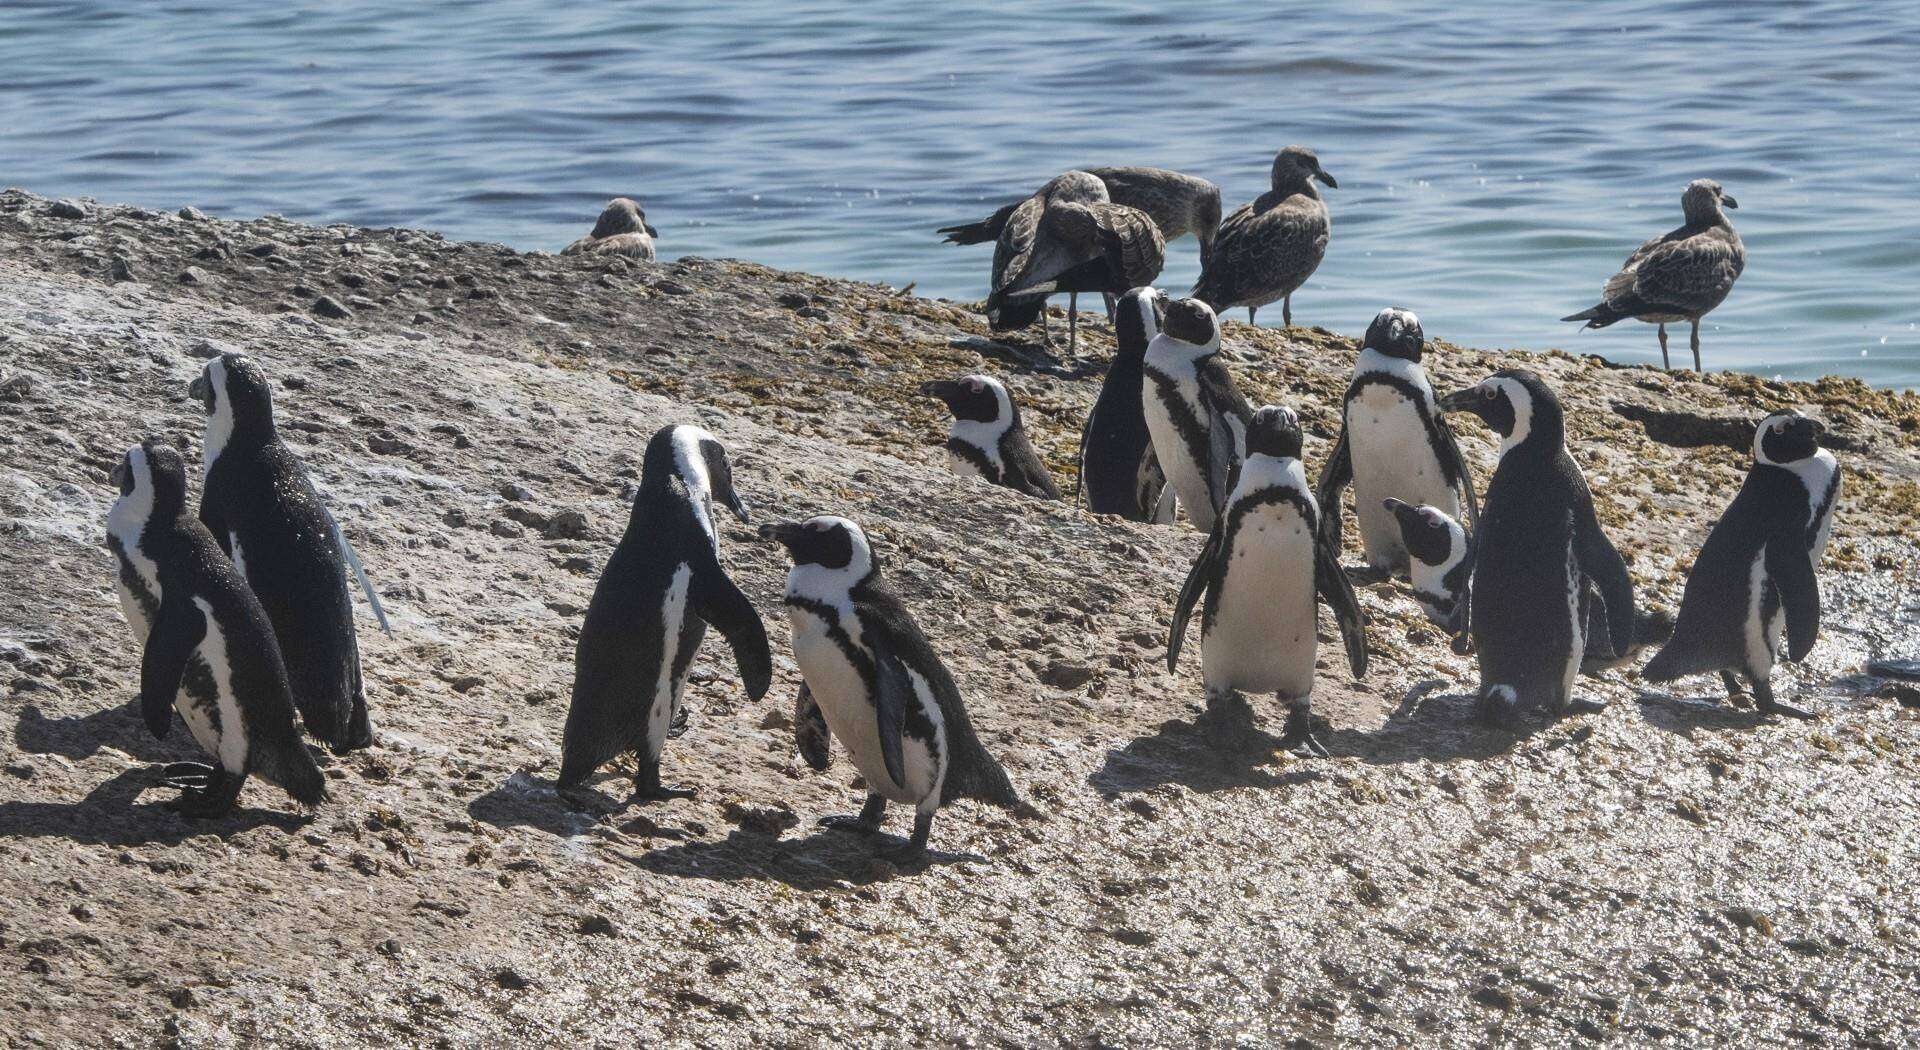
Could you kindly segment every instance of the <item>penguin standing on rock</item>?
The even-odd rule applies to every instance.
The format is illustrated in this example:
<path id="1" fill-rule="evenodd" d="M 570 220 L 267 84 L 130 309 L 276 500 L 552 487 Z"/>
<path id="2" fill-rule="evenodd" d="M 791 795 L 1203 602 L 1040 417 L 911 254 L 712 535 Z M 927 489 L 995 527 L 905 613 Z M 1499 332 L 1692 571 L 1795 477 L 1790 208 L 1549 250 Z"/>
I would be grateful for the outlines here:
<path id="1" fill-rule="evenodd" d="M 1821 606 L 1816 570 L 1830 538 L 1842 474 L 1834 455 L 1819 446 L 1820 424 L 1794 410 L 1770 415 L 1759 425 L 1753 445 L 1755 462 L 1737 496 L 1711 531 L 1688 577 L 1672 641 L 1647 664 L 1642 675 L 1652 681 L 1668 681 L 1686 675 L 1718 671 L 1730 697 L 1741 695 L 1740 674 L 1750 682 L 1758 708 L 1764 714 L 1810 719 L 1810 713 L 1776 701 L 1769 678 L 1785 635 L 1785 659 L 1795 663 L 1805 658 L 1818 636 Z"/>
<path id="2" fill-rule="evenodd" d="M 370 746 L 373 739 L 346 575 L 354 572 L 383 627 L 386 621 L 376 594 L 298 457 L 281 441 L 275 427 L 270 385 L 264 372 L 246 356 L 228 352 L 208 362 L 189 389 L 207 413 L 203 451 L 204 488 L 198 516 L 247 581 L 271 621 L 283 655 L 295 703 L 309 731 L 339 754 Z"/>
<path id="3" fill-rule="evenodd" d="M 1473 651 L 1467 632 L 1474 553 L 1472 537 L 1458 521 L 1436 507 L 1410 505 L 1389 497 L 1385 502 L 1398 521 L 1410 561 L 1409 581 L 1414 595 L 1431 622 L 1446 632 L 1458 654 L 1465 655 Z M 1663 609 L 1637 610 L 1631 646 L 1625 654 L 1615 654 L 1605 621 L 1605 605 L 1590 577 L 1583 588 L 1581 611 L 1585 642 L 1580 672 L 1585 677 L 1628 665 L 1646 646 L 1664 644 L 1673 634 L 1674 618 Z"/>
<path id="4" fill-rule="evenodd" d="M 1005 772 L 978 740 L 955 683 L 904 604 L 882 579 L 876 557 L 862 529 L 847 519 L 822 515 L 800 523 L 762 526 L 761 537 L 782 543 L 794 561 L 785 589 L 794 655 L 805 681 L 797 722 L 803 755 L 818 769 L 826 763 L 825 741 L 818 737 L 815 712 L 845 748 L 868 785 L 868 800 L 858 816 L 828 818 L 824 824 L 870 834 L 878 832 L 889 800 L 917 807 L 912 839 L 898 857 L 909 860 L 925 851 L 934 814 L 948 799 L 973 798 L 1011 809 L 1021 804 Z"/>
<path id="5" fill-rule="evenodd" d="M 1037 498 L 1059 500 L 1060 493 L 1021 424 L 1020 413 L 1003 383 L 994 377 L 975 374 L 956 379 L 928 382 L 919 387 L 921 394 L 937 398 L 946 404 L 954 417 L 946 444 L 951 469 L 962 476 L 976 476 Z"/>
<path id="6" fill-rule="evenodd" d="M 327 797 L 325 781 L 295 728 L 293 699 L 272 624 L 244 580 L 203 525 L 187 514 L 185 469 L 180 455 L 168 445 L 146 442 L 129 450 L 111 475 L 121 494 L 108 516 L 108 543 L 119 563 L 118 591 L 125 616 L 142 646 L 140 704 L 147 725 L 156 737 L 165 738 L 177 709 L 195 741 L 213 757 L 213 764 L 182 762 L 165 766 L 162 783 L 182 790 L 174 806 L 185 817 L 220 817 L 232 810 L 248 776 L 257 773 L 305 806 L 316 806 Z"/>
<path id="7" fill-rule="evenodd" d="M 1318 508 L 1301 464 L 1302 436 L 1297 416 L 1289 409 L 1266 406 L 1253 415 L 1247 434 L 1247 456 L 1237 469 L 1231 493 L 1178 597 L 1169 638 L 1168 669 L 1174 670 L 1196 602 L 1203 596 L 1202 655 L 1209 715 L 1219 729 L 1225 706 L 1243 692 L 1275 693 L 1289 711 L 1281 746 L 1324 757 L 1328 754 L 1311 730 L 1310 699 L 1316 665 L 1318 603 L 1324 600 L 1335 613 L 1354 677 L 1364 677 L 1368 661 L 1363 616 L 1350 583 L 1318 522 Z"/>
<path id="8" fill-rule="evenodd" d="M 1341 435 L 1322 473 L 1316 496 L 1335 549 L 1339 551 L 1342 519 L 1341 492 L 1349 480 L 1354 484 L 1356 512 L 1368 566 L 1380 571 L 1407 572 L 1409 559 L 1397 520 L 1384 501 L 1394 499 L 1417 505 L 1430 505 L 1457 519 L 1463 506 L 1469 523 L 1476 521 L 1478 512 L 1470 471 L 1438 404 L 1422 365 L 1425 338 L 1418 319 L 1411 311 L 1389 308 L 1380 312 L 1370 325 L 1343 402 Z"/>
<path id="9" fill-rule="evenodd" d="M 1140 286 L 1123 294 L 1115 310 L 1116 349 L 1095 404 L 1089 413 L 1081 437 L 1079 487 L 1085 491 L 1089 510 L 1098 514 L 1115 514 L 1132 521 L 1171 522 L 1176 501 L 1154 452 L 1142 402 L 1145 354 L 1150 341 L 1158 335 L 1167 309 L 1167 297 L 1156 288 Z"/>
<path id="10" fill-rule="evenodd" d="M 1564 413 L 1557 397 L 1537 373 L 1509 368 L 1442 400 L 1444 410 L 1473 412 L 1502 437 L 1500 460 L 1488 488 L 1477 534 L 1469 628 L 1480 666 L 1479 710 L 1484 719 L 1506 725 L 1523 708 L 1538 707 L 1560 715 L 1572 707 L 1572 688 L 1586 652 L 1585 589 L 1590 578 L 1604 604 L 1610 649 L 1616 657 L 1629 652 L 1635 616 L 1633 588 L 1625 563 L 1601 527 L 1584 476 L 1566 451 Z"/>
<path id="11" fill-rule="evenodd" d="M 1163 330 L 1150 341 L 1145 358 L 1142 400 L 1155 455 L 1195 528 L 1209 532 L 1231 489 L 1229 476 L 1244 454 L 1246 429 L 1253 412 L 1219 357 L 1221 329 L 1212 309 L 1198 299 L 1177 300 L 1168 306 Z"/>
<path id="12" fill-rule="evenodd" d="M 557 785 L 565 791 L 585 782 L 598 767 L 622 752 L 631 752 L 639 765 L 633 779 L 637 798 L 689 797 L 692 792 L 660 785 L 660 758 L 666 741 L 685 730 L 686 718 L 681 699 L 691 663 L 709 623 L 719 628 L 733 649 L 747 696 L 757 701 L 771 684 L 771 657 L 763 625 L 755 608 L 720 566 L 712 503 L 717 496 L 743 523 L 750 515 L 734 488 L 725 448 L 707 432 L 692 425 L 662 427 L 650 440 L 628 527 L 596 586 L 578 641 L 572 702 L 563 736 L 563 762 Z"/>

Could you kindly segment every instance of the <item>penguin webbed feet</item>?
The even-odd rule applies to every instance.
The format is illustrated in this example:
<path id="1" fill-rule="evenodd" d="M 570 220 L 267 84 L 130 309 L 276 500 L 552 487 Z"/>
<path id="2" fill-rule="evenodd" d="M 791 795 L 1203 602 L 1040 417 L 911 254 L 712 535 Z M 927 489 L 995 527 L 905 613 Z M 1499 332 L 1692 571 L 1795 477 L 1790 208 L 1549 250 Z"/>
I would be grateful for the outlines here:
<path id="1" fill-rule="evenodd" d="M 214 767 L 208 764 L 196 762 L 172 762 L 163 766 L 160 771 L 159 782 L 162 786 L 176 788 L 185 791 L 204 791 L 211 782 L 216 771 Z"/>
<path id="2" fill-rule="evenodd" d="M 666 785 L 661 782 L 658 763 L 642 759 L 633 777 L 633 792 L 630 800 L 637 802 L 663 801 L 677 799 L 692 799 L 698 794 L 694 789 L 672 785 Z"/>
<path id="3" fill-rule="evenodd" d="M 215 767 L 202 767 L 210 770 L 201 786 L 181 786 L 179 795 L 164 805 L 182 817 L 192 819 L 213 819 L 228 816 L 235 808 L 245 777 L 233 775 Z M 198 763 L 177 763 L 173 765 L 193 766 Z"/>
<path id="4" fill-rule="evenodd" d="M 1237 691 L 1208 690 L 1205 710 L 1196 723 L 1208 744 L 1223 752 L 1238 752 L 1256 749 L 1262 739 L 1249 704 Z"/>
<path id="5" fill-rule="evenodd" d="M 682 703 L 674 711 L 666 732 L 666 737 L 670 740 L 677 739 L 685 733 L 689 727 L 689 707 Z"/>
<path id="6" fill-rule="evenodd" d="M 879 858 L 897 865 L 907 865 L 925 860 L 928 854 L 928 843 L 933 815 L 929 812 L 916 814 L 912 836 L 905 845 L 890 850 L 883 850 L 878 853 Z"/>
<path id="7" fill-rule="evenodd" d="M 880 831 L 886 805 L 885 797 L 875 794 L 869 794 L 866 803 L 857 815 L 834 815 L 821 818 L 819 825 L 824 828 L 851 832 L 866 835 L 876 834 Z"/>
<path id="8" fill-rule="evenodd" d="M 1300 757 L 1331 758 L 1332 754 L 1320 741 L 1315 734 L 1312 715 L 1307 707 L 1290 707 L 1279 745 L 1281 749 Z"/>

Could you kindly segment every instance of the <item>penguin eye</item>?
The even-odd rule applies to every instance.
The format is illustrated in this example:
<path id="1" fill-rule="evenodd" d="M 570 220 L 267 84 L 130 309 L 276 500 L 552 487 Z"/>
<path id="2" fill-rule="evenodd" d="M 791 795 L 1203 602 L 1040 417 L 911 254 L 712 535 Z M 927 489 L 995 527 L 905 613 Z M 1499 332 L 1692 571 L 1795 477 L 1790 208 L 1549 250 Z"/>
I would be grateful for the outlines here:
<path id="1" fill-rule="evenodd" d="M 1491 387 L 1487 387 L 1482 389 L 1482 396 L 1483 400 L 1492 401 L 1498 396 L 1497 390 Z"/>
<path id="2" fill-rule="evenodd" d="M 981 390 L 983 385 L 980 380 L 973 378 L 969 378 L 966 382 L 968 389 L 972 392 L 977 393 Z"/>

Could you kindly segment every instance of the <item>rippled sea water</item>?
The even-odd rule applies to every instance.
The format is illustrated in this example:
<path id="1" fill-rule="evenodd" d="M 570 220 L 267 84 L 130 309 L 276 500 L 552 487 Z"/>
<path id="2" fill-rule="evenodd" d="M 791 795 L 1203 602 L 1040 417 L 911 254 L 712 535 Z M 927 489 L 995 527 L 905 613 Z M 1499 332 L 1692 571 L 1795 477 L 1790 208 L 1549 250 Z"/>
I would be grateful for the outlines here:
<path id="1" fill-rule="evenodd" d="M 1732 218 L 1750 247 L 1747 274 L 1702 331 L 1708 364 L 1794 377 L 1844 372 L 1887 386 L 1920 386 L 1920 18 L 1908 2 L 1707 3 L 1666 0 L 1570 5 L 1293 3 L 970 5 L 672 2 L 626 8 L 532 2 L 146 3 L 8 0 L 0 6 L 0 181 L 44 192 L 164 206 L 193 203 L 216 214 L 432 227 L 458 237 L 555 250 L 584 231 L 608 196 L 636 195 L 662 234 L 662 255 L 732 256 L 971 300 L 984 296 L 990 250 L 941 245 L 934 227 L 976 217 L 1068 167 L 1131 162 L 1174 167 L 1220 183 L 1229 209 L 1263 190 L 1272 152 L 1289 142 L 1313 145 L 1342 188 L 1328 192 L 1335 233 L 1325 265 L 1295 299 L 1295 321 L 1357 334 L 1383 304 L 1418 310 L 1430 335 L 1482 346 L 1559 347 L 1630 361 L 1658 360 L 1653 328 L 1633 322 L 1579 335 L 1555 318 L 1586 307 L 1633 246 L 1679 223 L 1679 191 L 1694 176 L 1719 178 L 1742 205 Z M 1163 285 L 1183 292 L 1198 270 L 1193 240 L 1174 244 Z"/>

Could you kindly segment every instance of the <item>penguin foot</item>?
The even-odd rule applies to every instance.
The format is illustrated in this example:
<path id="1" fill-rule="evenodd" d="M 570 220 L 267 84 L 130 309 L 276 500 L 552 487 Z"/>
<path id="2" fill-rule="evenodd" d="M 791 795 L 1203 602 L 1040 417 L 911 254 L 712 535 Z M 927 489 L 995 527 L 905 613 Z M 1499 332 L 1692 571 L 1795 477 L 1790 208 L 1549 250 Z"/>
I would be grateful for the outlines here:
<path id="1" fill-rule="evenodd" d="M 916 814 L 913 832 L 909 841 L 905 846 L 881 852 L 881 857 L 897 865 L 905 865 L 923 861 L 929 852 L 927 847 L 933 815 L 931 812 Z"/>
<path id="2" fill-rule="evenodd" d="M 680 799 L 691 799 L 698 796 L 695 789 L 663 784 L 656 779 L 651 784 L 643 786 L 636 784 L 631 800 L 642 802 L 661 801 Z"/>
<path id="3" fill-rule="evenodd" d="M 162 766 L 159 783 L 164 786 L 182 789 L 199 791 L 207 788 L 215 773 L 215 768 L 208 764 L 193 762 L 174 762 Z"/>
<path id="4" fill-rule="evenodd" d="M 1251 707 L 1240 693 L 1209 692 L 1205 711 L 1197 722 L 1210 746 L 1222 751 L 1233 752 L 1255 749 L 1261 739 Z"/>
<path id="5" fill-rule="evenodd" d="M 821 827 L 833 830 L 846 831 L 867 835 L 877 834 L 880 830 L 877 822 L 869 822 L 864 815 L 852 815 L 843 814 L 824 817 L 818 822 Z"/>
<path id="6" fill-rule="evenodd" d="M 1813 721 L 1816 717 L 1813 713 L 1802 708 L 1772 700 L 1758 706 L 1760 713 L 1767 716 L 1780 716 L 1800 720 Z"/>
<path id="7" fill-rule="evenodd" d="M 1279 744 L 1281 749 L 1303 757 L 1330 758 L 1331 754 L 1314 735 L 1311 714 L 1303 709 L 1296 709 L 1289 712 Z"/>
<path id="8" fill-rule="evenodd" d="M 1597 714 L 1605 710 L 1607 706 L 1606 702 L 1590 698 L 1574 698 L 1569 701 L 1563 714 L 1568 716 L 1575 715 Z"/>
<path id="9" fill-rule="evenodd" d="M 1482 694 L 1477 703 L 1476 714 L 1479 720 L 1492 727 L 1505 729 L 1510 728 L 1518 721 L 1519 712 L 1518 697 L 1511 688 L 1501 686 L 1489 690 Z"/>
<path id="10" fill-rule="evenodd" d="M 667 739 L 677 739 L 687 731 L 689 724 L 689 707 L 682 705 L 675 710 L 666 733 Z"/>
<path id="11" fill-rule="evenodd" d="M 211 768 L 204 787 L 184 787 L 177 798 L 167 803 L 167 807 L 183 817 L 191 819 L 210 819 L 224 817 L 234 810 L 244 779 L 217 768 Z"/>

